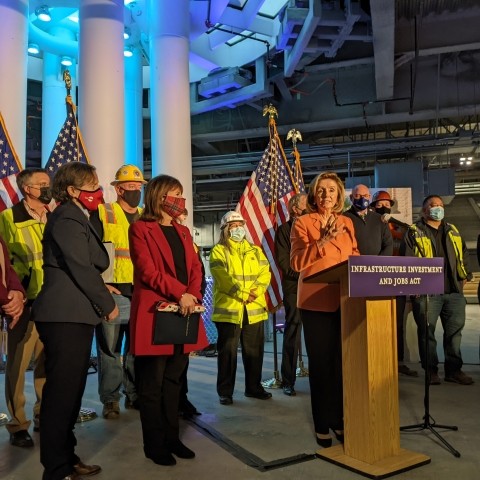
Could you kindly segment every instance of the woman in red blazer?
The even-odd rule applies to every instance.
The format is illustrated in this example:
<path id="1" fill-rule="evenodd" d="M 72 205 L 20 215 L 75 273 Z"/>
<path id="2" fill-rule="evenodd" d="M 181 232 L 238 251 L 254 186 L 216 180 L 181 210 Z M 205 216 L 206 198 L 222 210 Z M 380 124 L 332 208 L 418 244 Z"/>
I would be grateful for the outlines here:
<path id="1" fill-rule="evenodd" d="M 309 362 L 309 378 L 311 394 L 311 404 L 317 443 L 324 448 L 332 445 L 331 428 L 338 440 L 343 442 L 343 406 L 340 322 L 340 294 L 338 285 L 304 283 L 303 278 L 347 260 L 350 255 L 359 255 L 352 222 L 349 218 L 342 215 L 345 192 L 342 181 L 335 173 L 327 172 L 317 176 L 310 185 L 307 200 L 307 214 L 300 217 L 293 224 L 291 234 L 291 267 L 300 273 L 298 287 L 297 304 L 299 308 L 304 330 L 305 343 Z"/>
<path id="2" fill-rule="evenodd" d="M 192 458 L 196 455 L 179 440 L 178 410 L 181 374 L 186 368 L 189 351 L 203 349 L 208 343 L 202 321 L 199 326 L 198 343 L 189 345 L 153 345 L 153 325 L 155 306 L 160 301 L 179 303 L 181 314 L 186 315 L 193 313 L 195 304 L 202 302 L 201 290 L 202 274 L 200 261 L 194 249 L 193 241 L 188 228 L 179 224 L 174 220 L 185 211 L 185 200 L 182 196 L 183 188 L 178 180 L 167 175 L 161 175 L 152 179 L 147 185 L 145 195 L 145 208 L 139 220 L 131 225 L 129 232 L 130 251 L 134 269 L 134 288 L 131 309 L 130 325 L 131 333 L 131 353 L 135 355 L 135 374 L 140 410 L 145 455 L 159 465 L 175 465 L 176 461 L 172 454 L 180 458 Z"/>

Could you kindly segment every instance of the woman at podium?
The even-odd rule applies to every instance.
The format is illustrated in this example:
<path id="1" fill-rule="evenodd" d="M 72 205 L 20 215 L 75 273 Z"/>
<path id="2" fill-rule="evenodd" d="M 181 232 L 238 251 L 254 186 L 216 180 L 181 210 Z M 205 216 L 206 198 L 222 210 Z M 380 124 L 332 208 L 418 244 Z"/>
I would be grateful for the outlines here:
<path id="1" fill-rule="evenodd" d="M 297 302 L 304 328 L 305 343 L 308 359 L 312 413 L 317 443 L 324 448 L 332 445 L 331 429 L 338 441 L 343 442 L 343 405 L 341 339 L 340 293 L 339 284 L 304 283 L 302 279 L 343 262 L 351 255 L 359 255 L 352 222 L 349 218 L 342 215 L 345 193 L 344 184 L 334 172 L 326 172 L 317 176 L 310 185 L 307 200 L 307 214 L 299 217 L 293 225 L 291 235 L 291 267 L 300 273 Z"/>

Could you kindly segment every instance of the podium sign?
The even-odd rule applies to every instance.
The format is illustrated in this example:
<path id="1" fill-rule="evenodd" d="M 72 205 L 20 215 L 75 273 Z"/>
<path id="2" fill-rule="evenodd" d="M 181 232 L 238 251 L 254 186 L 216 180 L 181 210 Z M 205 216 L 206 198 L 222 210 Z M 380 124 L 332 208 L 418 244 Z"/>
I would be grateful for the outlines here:
<path id="1" fill-rule="evenodd" d="M 400 441 L 397 349 L 396 334 L 396 308 L 395 295 L 443 293 L 443 259 L 431 259 L 407 257 L 350 256 L 349 260 L 305 278 L 303 282 L 323 284 L 338 284 L 340 296 L 342 351 L 343 394 L 345 443 L 316 451 L 319 457 L 330 462 L 371 478 L 380 479 L 430 463 L 430 458 L 423 454 L 401 448 Z"/>
<path id="2" fill-rule="evenodd" d="M 348 275 L 349 297 L 388 297 L 404 295 L 444 294 L 444 257 L 425 258 L 394 256 L 377 256 L 363 255 L 361 256 L 350 256 L 348 262 Z"/>

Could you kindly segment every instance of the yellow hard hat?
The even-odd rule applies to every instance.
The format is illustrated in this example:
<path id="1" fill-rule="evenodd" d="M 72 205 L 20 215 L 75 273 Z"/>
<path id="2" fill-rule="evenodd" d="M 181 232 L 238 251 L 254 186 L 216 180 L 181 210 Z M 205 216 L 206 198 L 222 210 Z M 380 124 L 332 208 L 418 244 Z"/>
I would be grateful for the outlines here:
<path id="1" fill-rule="evenodd" d="M 121 182 L 140 182 L 144 184 L 148 183 L 144 179 L 143 175 L 141 171 L 137 166 L 133 165 L 124 165 L 119 168 L 115 175 L 115 180 L 111 182 L 111 186 Z"/>

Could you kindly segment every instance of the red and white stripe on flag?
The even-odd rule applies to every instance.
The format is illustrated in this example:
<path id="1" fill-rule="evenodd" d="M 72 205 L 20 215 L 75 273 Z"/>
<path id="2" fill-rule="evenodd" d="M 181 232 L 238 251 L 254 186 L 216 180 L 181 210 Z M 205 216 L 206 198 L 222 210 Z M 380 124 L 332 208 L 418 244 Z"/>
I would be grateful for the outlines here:
<path id="1" fill-rule="evenodd" d="M 283 300 L 283 294 L 281 284 L 281 275 L 274 256 L 274 239 L 277 226 L 286 222 L 289 218 L 288 209 L 288 201 L 295 193 L 295 188 L 292 182 L 288 167 L 280 154 L 275 136 L 270 142 L 265 151 L 259 164 L 249 180 L 236 208 L 242 215 L 246 222 L 245 227 L 248 235 L 255 245 L 261 246 L 270 264 L 272 276 L 270 285 L 267 291 L 267 302 L 270 310 L 274 310 Z"/>
<path id="2" fill-rule="evenodd" d="M 0 112 L 0 211 L 4 210 L 19 202 L 19 201 L 22 196 L 16 184 L 16 176 L 22 169 L 21 165 L 8 133 L 3 117 Z"/>

